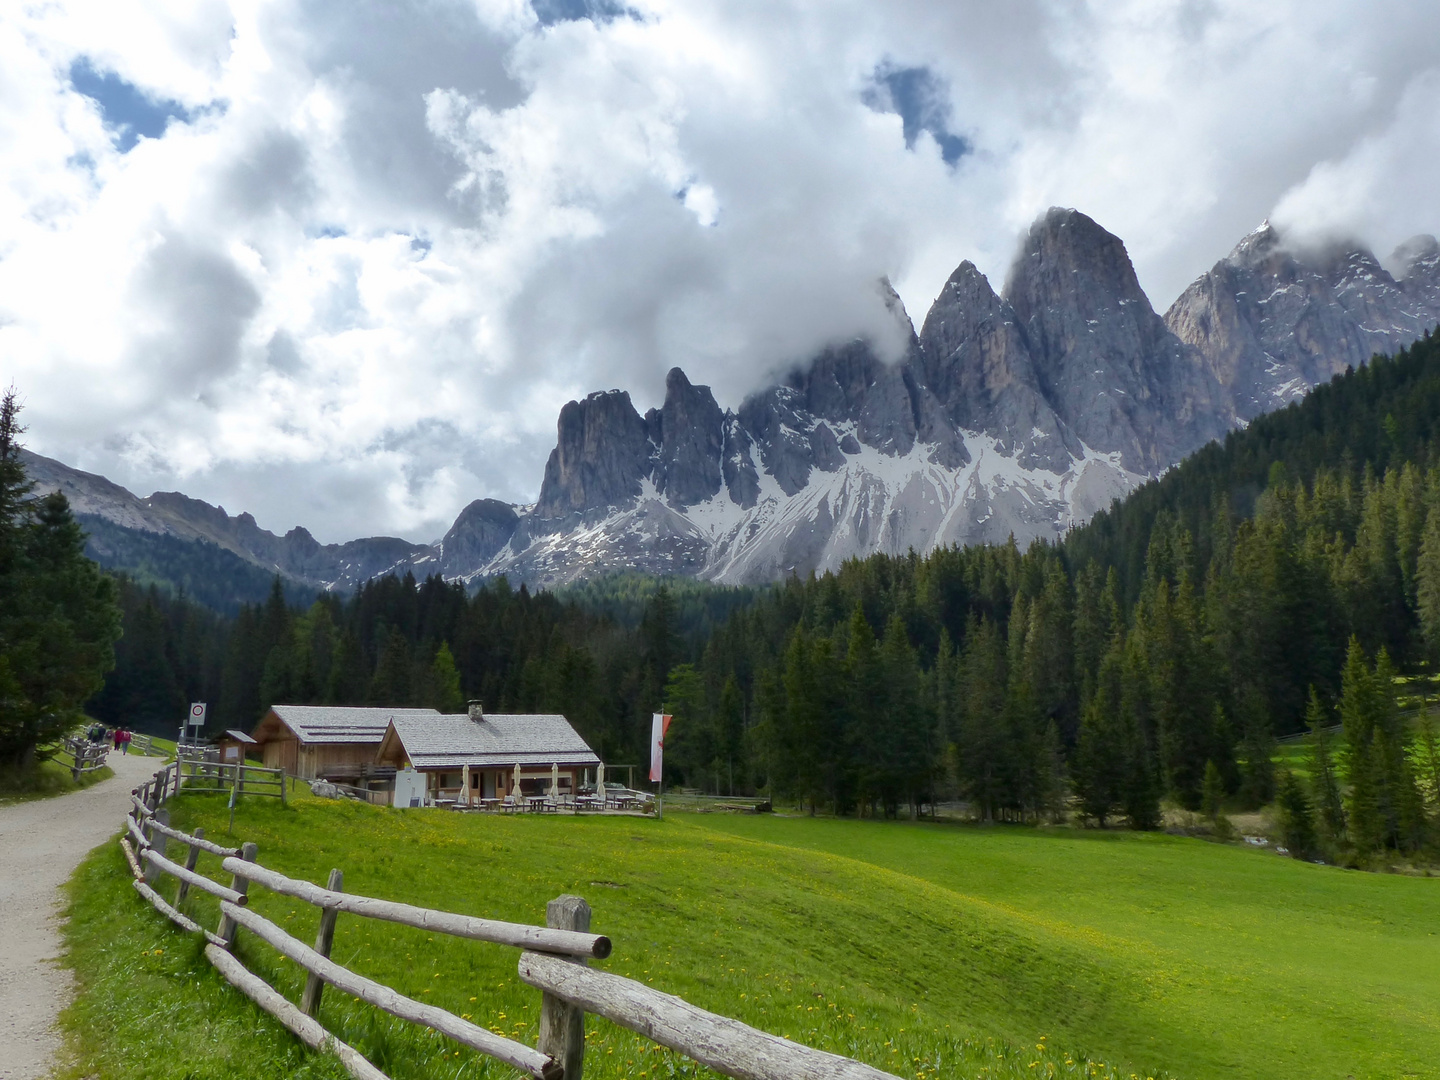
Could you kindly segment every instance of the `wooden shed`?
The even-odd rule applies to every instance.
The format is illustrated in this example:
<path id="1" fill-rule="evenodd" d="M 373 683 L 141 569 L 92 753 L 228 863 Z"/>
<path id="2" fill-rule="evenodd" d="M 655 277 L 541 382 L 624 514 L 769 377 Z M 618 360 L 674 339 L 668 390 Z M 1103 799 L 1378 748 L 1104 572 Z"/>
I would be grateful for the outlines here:
<path id="1" fill-rule="evenodd" d="M 256 740 L 244 732 L 234 729 L 228 729 L 217 741 L 220 762 L 225 764 L 244 763 L 247 754 L 254 752 L 259 748 Z"/>
<path id="2" fill-rule="evenodd" d="M 562 714 L 486 714 L 473 704 L 468 714 L 447 714 L 429 718 L 395 715 L 381 739 L 376 761 L 400 769 L 413 769 L 426 777 L 427 800 L 452 799 L 469 802 L 485 799 L 502 799 L 513 793 L 526 796 L 551 794 L 565 799 L 577 793 L 587 771 L 598 767 L 601 761 Z M 469 766 L 470 787 L 468 797 L 462 781 Z M 520 787 L 514 792 L 515 767 L 520 766 Z M 555 791 L 550 790 L 553 779 L 559 779 Z"/>
<path id="3" fill-rule="evenodd" d="M 420 721 L 437 719 L 442 715 L 433 709 L 291 705 L 273 705 L 251 734 L 261 750 L 265 767 L 284 769 L 288 774 L 305 779 L 335 780 L 349 783 L 393 775 L 393 768 L 376 769 L 376 752 L 393 718 L 406 718 Z"/>

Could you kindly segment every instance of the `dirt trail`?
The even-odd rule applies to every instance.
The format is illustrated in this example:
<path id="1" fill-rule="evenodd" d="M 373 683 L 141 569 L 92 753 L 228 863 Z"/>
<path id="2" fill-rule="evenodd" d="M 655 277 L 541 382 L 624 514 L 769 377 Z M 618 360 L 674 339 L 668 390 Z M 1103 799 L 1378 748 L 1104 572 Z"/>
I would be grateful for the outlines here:
<path id="1" fill-rule="evenodd" d="M 62 950 L 57 921 L 62 898 L 60 889 L 85 855 L 119 831 L 131 791 L 162 765 L 160 759 L 111 753 L 107 760 L 116 776 L 77 793 L 0 808 L 0 1080 L 27 1080 L 48 1076 L 60 1046 L 54 1019 L 73 993 L 69 973 L 55 963 Z"/>

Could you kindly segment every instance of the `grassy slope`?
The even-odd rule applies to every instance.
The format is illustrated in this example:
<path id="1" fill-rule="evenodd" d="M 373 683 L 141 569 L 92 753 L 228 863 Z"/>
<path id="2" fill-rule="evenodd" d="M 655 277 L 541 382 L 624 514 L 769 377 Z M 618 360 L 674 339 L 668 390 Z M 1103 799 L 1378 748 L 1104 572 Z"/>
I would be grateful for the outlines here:
<path id="1" fill-rule="evenodd" d="M 1199 842 L 1166 838 L 675 814 L 662 823 L 633 819 L 511 819 L 393 811 L 303 799 L 291 811 L 256 799 L 241 806 L 236 833 L 258 841 L 263 863 L 315 881 L 340 865 L 349 890 L 522 921 L 539 921 L 545 900 L 566 891 L 587 896 L 595 910 L 594 927 L 616 940 L 615 954 L 602 965 L 772 1031 L 874 1062 L 905 1076 L 1147 1076 L 1160 1066 L 1179 1076 L 1440 1075 L 1435 1001 L 1440 984 L 1432 881 L 1347 874 Z M 77 1076 L 235 1076 L 234 1038 L 254 1017 L 125 885 L 123 860 L 112 846 L 92 856 L 77 877 L 72 959 L 85 990 L 68 1019 L 82 1054 Z M 533 1039 L 538 996 L 515 980 L 515 952 L 341 916 L 335 956 L 359 970 L 518 1037 Z M 502 1075 L 432 1036 L 420 1035 L 336 994 L 322 1007 L 325 1021 L 398 1077 Z M 605 1023 L 592 1027 L 587 1077 L 692 1075 L 691 1068 Z M 246 1050 L 243 1075 L 289 1075 L 298 1068 L 292 1043 L 263 1024 L 264 1035 Z M 158 1013 L 184 1028 L 178 1041 L 214 1045 L 204 1070 L 147 1046 L 142 1036 Z M 296 968 L 242 935 L 245 959 L 295 999 L 301 982 Z M 308 940 L 318 919 L 312 908 L 256 891 L 255 906 Z M 224 833 L 223 801 L 195 797 L 175 805 L 175 821 Z M 1113 1068 L 1066 1067 L 1066 1051 L 1085 1048 Z M 318 1076 L 331 1074 L 322 1059 L 303 1057 Z M 215 917 L 204 897 L 194 904 L 204 922 Z M 206 1008 L 189 1009 L 186 994 L 200 994 Z M 985 1044 L 989 1035 L 1019 1048 Z"/>
<path id="2" fill-rule="evenodd" d="M 1053 928 L 1066 939 L 1087 942 L 1090 956 L 1140 978 L 1151 992 L 1130 1014 L 1118 1008 L 1093 1029 L 1092 1048 L 1137 1057 L 1148 1047 L 1174 1071 L 1194 1076 L 1440 1076 L 1440 959 L 1440 881 L 1321 868 L 1260 852 L 1161 835 L 1077 833 L 1067 830 L 983 829 L 763 818 L 705 818 L 706 828 L 788 848 L 820 850 L 894 870 Z"/>

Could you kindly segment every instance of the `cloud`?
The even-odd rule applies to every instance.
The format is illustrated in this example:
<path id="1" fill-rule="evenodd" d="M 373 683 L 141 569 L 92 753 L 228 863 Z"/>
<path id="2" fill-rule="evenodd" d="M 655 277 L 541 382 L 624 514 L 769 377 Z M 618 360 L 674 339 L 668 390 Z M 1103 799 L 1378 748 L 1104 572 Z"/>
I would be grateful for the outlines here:
<path id="1" fill-rule="evenodd" d="M 956 263 L 969 257 L 999 284 L 1023 228 L 1050 204 L 1076 205 L 1123 238 L 1159 308 L 1268 213 L 1309 231 L 1356 234 L 1388 249 L 1413 231 L 1440 231 L 1428 178 L 1440 162 L 1434 42 L 1440 17 L 1428 4 L 1393 5 L 1380 12 L 1333 0 L 1173 0 L 863 3 L 857 0 L 174 0 L 57 0 L 43 5 L 6 4 L 0 30 L 0 379 L 25 391 L 32 447 L 141 489 L 180 488 L 281 530 L 303 523 L 325 541 L 378 532 L 432 540 L 472 498 L 534 499 L 561 403 L 596 388 L 625 387 L 642 408 L 659 402 L 665 370 L 678 363 L 730 404 L 825 343 L 864 333 L 898 345 L 874 281 L 888 275 L 918 321 Z"/>

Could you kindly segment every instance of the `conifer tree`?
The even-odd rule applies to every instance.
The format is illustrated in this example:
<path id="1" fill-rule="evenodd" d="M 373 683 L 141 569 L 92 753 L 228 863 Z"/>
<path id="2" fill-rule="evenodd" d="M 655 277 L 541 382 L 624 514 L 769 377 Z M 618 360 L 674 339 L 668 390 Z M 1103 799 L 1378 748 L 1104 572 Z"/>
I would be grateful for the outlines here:
<path id="1" fill-rule="evenodd" d="M 448 642 L 442 642 L 431 664 L 430 694 L 426 704 L 442 713 L 453 714 L 464 711 L 465 703 L 461 689 L 460 677 Z"/>
<path id="2" fill-rule="evenodd" d="M 1415 578 L 1418 622 L 1431 663 L 1440 662 L 1440 506 L 1432 506 L 1425 520 L 1422 540 L 1418 554 Z"/>
<path id="3" fill-rule="evenodd" d="M 1315 811 L 1315 820 L 1318 836 L 1332 849 L 1345 835 L 1345 820 L 1340 788 L 1333 760 L 1329 727 L 1329 715 L 1312 685 L 1306 719 L 1312 736 L 1311 761 L 1312 805 Z"/>
<path id="4" fill-rule="evenodd" d="M 962 787 L 981 820 L 993 820 L 1004 799 L 1005 741 L 1003 735 L 1006 700 L 1005 651 L 998 627 L 988 619 L 980 619 L 967 629 L 961 661 L 961 693 L 963 702 L 959 756 Z"/>
<path id="5" fill-rule="evenodd" d="M 1083 815 L 1093 819 L 1102 827 L 1123 803 L 1132 748 L 1128 743 L 1123 729 L 1121 674 L 1123 659 L 1123 640 L 1117 635 L 1102 659 L 1094 680 L 1094 690 L 1084 710 L 1074 759 L 1073 782 Z"/>
<path id="6" fill-rule="evenodd" d="M 373 705 L 388 705 L 400 707 L 409 707 L 415 704 L 412 693 L 413 663 L 411 648 L 399 627 L 392 627 L 384 641 L 376 668 L 369 687 L 369 703 Z"/>
<path id="7" fill-rule="evenodd" d="M 1293 856 L 1304 859 L 1312 858 L 1317 850 L 1317 836 L 1311 804 L 1303 783 L 1287 768 L 1280 773 L 1277 786 L 1276 806 L 1282 842 Z"/>
<path id="8" fill-rule="evenodd" d="M 1218 767 L 1212 759 L 1206 763 L 1202 787 L 1201 814 L 1214 824 L 1218 824 L 1222 811 L 1225 792 L 1223 780 Z"/>

